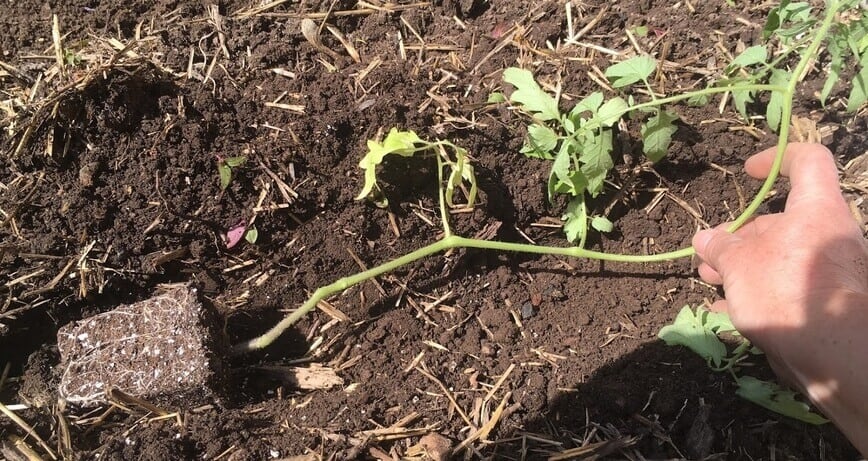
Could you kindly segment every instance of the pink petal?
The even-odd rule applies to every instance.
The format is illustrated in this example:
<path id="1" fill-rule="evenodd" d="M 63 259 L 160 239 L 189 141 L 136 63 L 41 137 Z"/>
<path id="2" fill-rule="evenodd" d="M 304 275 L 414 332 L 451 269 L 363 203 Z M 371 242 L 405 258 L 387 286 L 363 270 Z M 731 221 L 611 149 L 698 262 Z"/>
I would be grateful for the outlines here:
<path id="1" fill-rule="evenodd" d="M 246 223 L 243 222 L 229 229 L 226 234 L 226 246 L 230 249 L 237 245 L 240 242 L 244 235 L 246 230 Z"/>

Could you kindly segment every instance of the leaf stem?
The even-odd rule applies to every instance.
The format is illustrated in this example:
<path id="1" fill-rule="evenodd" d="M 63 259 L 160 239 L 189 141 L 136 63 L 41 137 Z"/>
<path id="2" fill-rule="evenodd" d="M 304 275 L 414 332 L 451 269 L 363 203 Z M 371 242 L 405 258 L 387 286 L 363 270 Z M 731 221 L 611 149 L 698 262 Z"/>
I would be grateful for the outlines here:
<path id="1" fill-rule="evenodd" d="M 445 201 L 445 194 L 443 186 L 443 159 L 441 158 L 442 154 L 438 152 L 436 155 L 437 158 L 438 192 L 440 215 L 445 238 L 452 235 L 448 218 L 448 213 Z"/>

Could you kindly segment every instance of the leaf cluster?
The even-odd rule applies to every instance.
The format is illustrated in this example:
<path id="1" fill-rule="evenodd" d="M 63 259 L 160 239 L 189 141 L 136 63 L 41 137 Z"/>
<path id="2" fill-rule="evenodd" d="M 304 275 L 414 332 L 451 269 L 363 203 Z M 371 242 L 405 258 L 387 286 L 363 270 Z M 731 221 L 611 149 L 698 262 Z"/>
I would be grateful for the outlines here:
<path id="1" fill-rule="evenodd" d="M 509 98 L 511 103 L 521 108 L 532 119 L 527 127 L 527 136 L 521 152 L 529 157 L 552 161 L 547 190 L 550 201 L 557 194 L 569 195 L 570 199 L 563 216 L 565 232 L 568 240 L 583 246 L 589 226 L 601 232 L 610 232 L 614 225 L 604 216 L 589 216 L 586 204 L 586 196 L 595 197 L 603 192 L 605 179 L 614 165 L 612 157 L 615 125 L 625 116 L 632 112 L 631 102 L 618 95 L 607 100 L 601 92 L 593 92 L 579 101 L 567 112 L 561 112 L 556 98 L 541 88 L 530 71 L 518 68 L 507 68 L 503 74 L 503 80 L 515 88 Z M 676 128 L 673 122 L 679 117 L 655 107 L 646 110 L 652 114 L 641 127 L 643 150 L 648 159 L 655 162 L 664 157 Z M 648 77 L 657 69 L 657 62 L 649 56 L 641 55 L 616 64 L 604 71 L 614 88 L 621 89 L 642 81 L 648 87 Z"/>
<path id="2" fill-rule="evenodd" d="M 684 306 L 677 316 L 673 323 L 662 328 L 657 336 L 668 345 L 686 347 L 705 359 L 711 368 L 717 371 L 730 371 L 737 387 L 736 394 L 749 401 L 779 414 L 815 425 L 828 423 L 826 419 L 811 411 L 809 406 L 796 398 L 796 394 L 781 387 L 775 383 L 737 374 L 749 355 L 762 353 L 737 332 L 727 314 L 718 312 L 711 312 L 700 307 L 693 309 L 689 306 Z M 739 345 L 730 352 L 719 336 L 728 333 L 740 341 Z"/>
<path id="3" fill-rule="evenodd" d="M 362 189 L 355 199 L 359 200 L 370 197 L 379 207 L 385 207 L 389 204 L 378 185 L 376 173 L 377 168 L 388 155 L 396 155 L 404 157 L 411 157 L 417 154 L 430 153 L 435 153 L 448 170 L 448 175 L 445 181 L 445 189 L 444 196 L 447 205 L 454 206 L 454 197 L 455 189 L 462 187 L 464 180 L 471 186 L 466 194 L 466 206 L 473 206 L 477 193 L 477 185 L 473 167 L 470 163 L 466 150 L 447 141 L 438 141 L 430 142 L 420 138 L 413 130 L 401 131 L 393 127 L 382 141 L 367 140 L 368 151 L 359 162 L 359 167 L 364 170 L 364 183 Z"/>
<path id="4" fill-rule="evenodd" d="M 725 69 L 723 78 L 714 83 L 718 87 L 733 87 L 731 94 L 733 106 L 744 118 L 748 118 L 748 105 L 756 101 L 757 91 L 738 87 L 753 84 L 768 84 L 782 87 L 787 85 L 794 75 L 786 68 L 787 58 L 806 52 L 812 36 L 811 31 L 819 23 L 809 2 L 793 2 L 789 0 L 783 0 L 771 10 L 763 29 L 763 38 L 768 44 L 751 46 L 739 54 Z M 850 63 L 854 76 L 846 110 L 853 113 L 865 103 L 868 90 L 868 16 L 861 11 L 857 0 L 832 0 L 842 2 L 842 20 L 834 24 L 827 38 L 826 46 L 829 62 L 826 72 L 826 79 L 818 99 L 824 104 Z M 765 115 L 769 127 L 774 131 L 779 131 L 785 97 L 779 92 L 772 92 L 767 103 Z M 700 98 L 692 102 L 699 104 L 707 103 L 707 98 Z M 778 51 L 770 55 L 768 51 L 770 44 Z"/>

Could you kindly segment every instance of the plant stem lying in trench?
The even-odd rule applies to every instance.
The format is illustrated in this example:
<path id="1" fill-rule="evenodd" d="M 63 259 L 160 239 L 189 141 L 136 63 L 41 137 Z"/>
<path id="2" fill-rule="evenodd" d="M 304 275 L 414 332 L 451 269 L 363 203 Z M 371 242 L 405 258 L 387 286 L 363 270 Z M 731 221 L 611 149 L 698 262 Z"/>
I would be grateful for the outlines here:
<path id="1" fill-rule="evenodd" d="M 500 251 L 557 255 L 606 261 L 637 263 L 659 262 L 691 256 L 695 254 L 693 247 L 651 255 L 635 255 L 613 254 L 589 250 L 579 247 L 557 247 L 464 238 L 451 233 L 447 219 L 447 211 L 443 190 L 443 164 L 438 153 L 438 169 L 440 210 L 444 228 L 444 236 L 436 242 L 380 265 L 354 275 L 341 278 L 332 283 L 316 289 L 307 301 L 261 336 L 239 344 L 233 348 L 233 354 L 241 354 L 266 347 L 276 340 L 283 332 L 316 307 L 320 301 L 358 284 L 424 258 L 447 250 L 459 248 L 471 248 Z M 783 101 L 776 155 L 770 173 L 752 201 L 727 229 L 731 232 L 735 231 L 753 216 L 772 188 L 779 174 L 787 144 L 794 96 L 798 84 L 807 67 L 817 54 L 822 42 L 830 30 L 842 2 L 833 0 L 828 3 L 822 22 L 813 35 L 811 43 L 803 53 L 786 86 L 754 84 L 705 89 L 665 98 L 661 98 L 631 106 L 628 110 L 660 106 L 664 104 L 684 100 L 697 95 L 705 95 L 730 91 L 768 91 L 781 94 Z"/>

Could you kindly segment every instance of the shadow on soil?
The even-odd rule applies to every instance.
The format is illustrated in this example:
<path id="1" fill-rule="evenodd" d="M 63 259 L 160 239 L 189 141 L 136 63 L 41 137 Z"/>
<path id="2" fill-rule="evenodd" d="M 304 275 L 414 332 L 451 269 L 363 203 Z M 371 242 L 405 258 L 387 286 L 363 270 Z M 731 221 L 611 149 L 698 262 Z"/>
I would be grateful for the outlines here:
<path id="1" fill-rule="evenodd" d="M 525 420 L 524 431 L 562 444 L 553 449 L 553 445 L 527 445 L 527 438 L 518 433 L 518 441 L 511 449 L 526 450 L 528 458 L 535 458 L 541 452 L 530 453 L 528 446 L 538 446 L 556 452 L 579 446 L 594 432 L 604 440 L 596 453 L 618 457 L 633 450 L 645 457 L 704 459 L 792 459 L 797 460 L 830 459 L 838 460 L 859 459 L 856 450 L 832 424 L 813 426 L 778 415 L 737 397 L 733 380 L 727 373 L 713 373 L 699 357 L 682 348 L 671 348 L 655 340 L 599 368 L 591 376 L 569 386 L 569 393 L 549 386 L 549 404 L 544 416 Z M 764 341 L 759 345 L 776 345 L 779 354 L 786 350 L 786 359 L 818 383 L 831 383 L 834 398 L 843 400 L 839 405 L 858 405 L 853 392 L 861 384 L 857 374 L 848 381 L 841 379 L 842 364 L 829 354 L 847 354 L 844 344 L 859 346 L 857 328 L 866 318 L 852 302 L 839 305 L 813 305 L 804 311 L 805 319 L 798 325 L 795 313 L 770 322 L 764 328 L 744 332 Z M 819 250 L 813 250 L 814 259 L 807 263 L 806 274 L 792 274 L 793 278 L 807 280 L 815 286 L 785 287 L 796 297 L 802 292 L 818 294 L 828 292 L 828 286 L 847 287 L 857 294 L 867 275 L 864 263 L 865 242 L 858 239 L 862 231 L 842 229 L 841 234 L 849 237 L 833 237 Z M 739 373 L 763 379 L 775 379 L 763 355 L 750 360 L 755 366 L 744 366 Z M 828 219 L 840 218 L 844 210 L 828 211 Z M 819 367 L 821 362 L 830 362 L 831 366 Z M 830 341 L 829 335 L 840 335 Z"/>
<path id="2" fill-rule="evenodd" d="M 549 402 L 546 415 L 525 421 L 522 430 L 513 433 L 514 443 L 498 445 L 495 459 L 544 459 L 553 454 L 588 443 L 597 445 L 589 452 L 607 459 L 622 459 L 629 454 L 639 454 L 649 459 L 776 459 L 806 460 L 823 459 L 846 460 L 858 459 L 858 453 L 832 425 L 815 427 L 774 414 L 737 397 L 733 381 L 728 374 L 712 372 L 698 356 L 682 348 L 669 347 L 661 342 L 652 342 L 597 370 L 583 382 L 575 383 L 570 392 L 558 391 Z M 761 358 L 748 374 L 764 379 L 773 379 L 773 374 Z M 542 443 L 541 439 L 558 443 Z"/>

